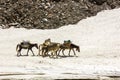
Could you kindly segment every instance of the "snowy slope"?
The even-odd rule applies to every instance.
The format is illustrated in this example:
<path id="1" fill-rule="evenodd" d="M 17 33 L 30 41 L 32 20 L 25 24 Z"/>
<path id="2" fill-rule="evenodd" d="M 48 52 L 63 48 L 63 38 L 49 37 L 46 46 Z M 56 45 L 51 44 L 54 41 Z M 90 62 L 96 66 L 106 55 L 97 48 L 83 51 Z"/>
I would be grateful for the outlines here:
<path id="1" fill-rule="evenodd" d="M 97 15 L 97 16 L 85 19 L 81 21 L 75 25 L 70 25 L 62 27 L 62 28 L 50 30 L 35 30 L 37 29 L 28 30 L 20 28 L 21 29 L 16 29 L 12 28 L 3 30 L 1 28 L 0 30 L 0 79 L 5 78 L 22 78 L 30 78 L 39 77 L 48 79 L 48 78 L 52 79 L 61 78 L 100 78 L 113 75 L 114 76 L 119 76 L 120 74 L 120 63 L 119 65 L 120 59 L 120 9 L 115 9 L 113 10 L 109 10 L 101 12 Z M 69 57 L 54 59 L 48 58 L 50 57 L 43 58 L 39 56 L 32 56 L 32 53 L 29 53 L 29 56 L 25 56 L 17 57 L 16 54 L 16 45 L 23 40 L 28 40 L 34 43 L 38 43 L 39 44 L 43 43 L 45 39 L 50 38 L 51 38 L 52 41 L 55 42 L 63 43 L 64 40 L 70 40 L 74 43 L 80 46 L 81 50 L 81 52 L 80 53 L 76 52 L 78 57 Z M 38 50 L 34 48 L 35 55 L 39 54 L 38 53 Z M 22 53 L 24 55 L 26 54 L 26 50 L 23 50 Z M 68 53 L 68 51 L 65 51 L 66 56 Z"/>

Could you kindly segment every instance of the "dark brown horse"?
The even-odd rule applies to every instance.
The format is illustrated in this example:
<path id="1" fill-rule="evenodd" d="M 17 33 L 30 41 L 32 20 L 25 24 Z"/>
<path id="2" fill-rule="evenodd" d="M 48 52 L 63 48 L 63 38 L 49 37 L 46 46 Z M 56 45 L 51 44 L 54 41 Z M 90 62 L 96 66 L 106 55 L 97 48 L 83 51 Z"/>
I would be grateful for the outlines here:
<path id="1" fill-rule="evenodd" d="M 21 42 L 19 45 L 18 43 L 16 47 L 17 55 L 17 56 L 21 56 L 21 50 L 24 49 L 28 49 L 27 52 L 27 57 L 28 55 L 29 50 L 31 50 L 31 51 L 34 57 L 34 53 L 32 49 L 34 47 L 36 47 L 38 50 L 38 46 L 35 42 L 35 44 L 33 44 L 29 42 Z"/>
<path id="2" fill-rule="evenodd" d="M 76 50 L 76 51 L 80 52 L 80 47 L 72 43 L 68 44 L 62 44 L 60 45 L 60 49 L 58 53 L 58 56 L 61 50 L 64 56 L 65 55 L 64 52 L 66 49 L 69 49 L 69 54 L 68 55 L 70 56 L 71 49 L 76 57 L 76 54 L 74 50 L 75 48 Z"/>

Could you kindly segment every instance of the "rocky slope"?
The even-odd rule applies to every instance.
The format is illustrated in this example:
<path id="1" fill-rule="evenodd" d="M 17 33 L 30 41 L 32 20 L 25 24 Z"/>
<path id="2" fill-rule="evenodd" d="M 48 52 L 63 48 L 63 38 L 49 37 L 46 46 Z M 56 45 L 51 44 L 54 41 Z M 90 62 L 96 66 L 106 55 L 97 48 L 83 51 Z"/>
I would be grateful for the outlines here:
<path id="1" fill-rule="evenodd" d="M 58 28 L 64 25 L 73 24 L 77 23 L 79 21 L 88 17 L 96 15 L 96 14 L 102 10 L 118 8 L 120 7 L 120 0 L 0 0 L 0 24 L 2 28 L 8 28 L 12 26 L 19 28 L 19 27 L 23 27 L 29 29 L 53 29 Z"/>

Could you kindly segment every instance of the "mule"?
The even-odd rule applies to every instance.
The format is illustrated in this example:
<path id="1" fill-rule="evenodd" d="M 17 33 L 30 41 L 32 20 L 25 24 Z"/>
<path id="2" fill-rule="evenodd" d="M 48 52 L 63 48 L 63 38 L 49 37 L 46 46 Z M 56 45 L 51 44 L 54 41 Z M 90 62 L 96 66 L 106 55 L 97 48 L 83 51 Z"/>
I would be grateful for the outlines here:
<path id="1" fill-rule="evenodd" d="M 42 52 L 41 55 L 41 56 L 45 57 L 43 56 L 47 56 L 48 55 L 43 52 L 45 52 L 45 48 L 49 45 L 51 44 L 51 39 L 49 38 L 45 40 L 44 43 L 39 45 L 39 50 L 38 48 L 39 52 L 38 50 L 38 56 L 40 56 L 40 50 Z"/>
<path id="2" fill-rule="evenodd" d="M 39 49 L 38 54 L 38 56 L 42 56 L 43 57 L 47 56 L 47 52 L 45 55 L 45 52 L 47 45 L 41 44 L 40 43 L 39 47 L 38 51 Z M 41 51 L 41 55 L 40 53 Z"/>
<path id="3" fill-rule="evenodd" d="M 49 56 L 53 57 L 56 56 L 57 58 L 57 51 L 59 50 L 60 44 L 59 43 L 51 42 L 50 38 L 49 40 L 48 38 L 47 41 L 46 39 L 44 43 L 39 45 L 39 51 L 38 55 L 40 55 L 40 50 L 41 52 L 42 50 L 42 54 L 41 54 L 43 57 L 48 56 L 48 54 L 50 51 L 51 55 L 49 55 Z"/>
<path id="4" fill-rule="evenodd" d="M 27 55 L 25 56 L 28 56 L 29 50 L 32 52 L 33 56 L 35 56 L 34 52 L 33 52 L 32 48 L 35 47 L 38 49 L 38 47 L 37 43 L 33 43 L 35 44 L 28 42 L 21 42 L 19 45 L 18 43 L 16 47 L 17 55 L 17 56 L 21 56 L 21 50 L 24 49 L 28 49 L 27 51 Z"/>
<path id="5" fill-rule="evenodd" d="M 76 57 L 76 54 L 74 50 L 75 48 L 76 50 L 76 51 L 80 52 L 80 47 L 72 43 L 69 44 L 61 44 L 60 47 L 58 54 L 59 56 L 61 50 L 63 54 L 65 57 L 64 51 L 67 49 L 69 49 L 69 54 L 68 55 L 70 56 L 71 49 Z"/>
<path id="6" fill-rule="evenodd" d="M 47 53 L 51 52 L 51 55 L 48 57 L 53 57 L 51 58 L 56 57 L 57 59 L 57 56 L 58 58 L 57 53 L 60 47 L 60 43 L 54 43 L 52 42 L 51 44 L 43 48 L 45 52 L 43 53 L 45 54 L 49 54 Z"/>

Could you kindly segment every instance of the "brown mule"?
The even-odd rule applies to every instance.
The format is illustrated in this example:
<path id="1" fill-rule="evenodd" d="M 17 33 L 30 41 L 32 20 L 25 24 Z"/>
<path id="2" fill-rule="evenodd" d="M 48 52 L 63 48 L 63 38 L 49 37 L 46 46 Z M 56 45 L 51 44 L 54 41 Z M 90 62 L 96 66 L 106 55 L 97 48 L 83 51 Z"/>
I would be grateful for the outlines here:
<path id="1" fill-rule="evenodd" d="M 61 44 L 60 49 L 58 53 L 59 56 L 61 50 L 64 56 L 65 54 L 64 53 L 65 49 L 69 49 L 69 54 L 68 55 L 70 56 L 71 49 L 76 57 L 76 54 L 74 50 L 75 48 L 76 50 L 76 51 L 80 52 L 80 47 L 72 43 L 69 44 Z"/>

